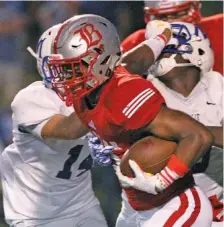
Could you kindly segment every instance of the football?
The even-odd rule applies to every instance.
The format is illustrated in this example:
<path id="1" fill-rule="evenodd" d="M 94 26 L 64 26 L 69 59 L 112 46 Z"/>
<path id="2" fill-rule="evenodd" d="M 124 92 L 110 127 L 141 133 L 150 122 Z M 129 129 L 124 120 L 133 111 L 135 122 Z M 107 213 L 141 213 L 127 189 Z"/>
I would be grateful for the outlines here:
<path id="1" fill-rule="evenodd" d="M 148 136 L 138 141 L 130 147 L 130 148 L 124 155 L 121 160 L 120 167 L 122 174 L 129 177 L 134 177 L 134 174 L 131 168 L 130 168 L 128 160 L 132 159 L 133 160 L 140 166 L 143 171 L 155 174 L 161 171 L 166 165 L 168 161 L 171 156 L 175 151 L 177 144 L 174 142 L 163 140 L 152 136 Z"/>

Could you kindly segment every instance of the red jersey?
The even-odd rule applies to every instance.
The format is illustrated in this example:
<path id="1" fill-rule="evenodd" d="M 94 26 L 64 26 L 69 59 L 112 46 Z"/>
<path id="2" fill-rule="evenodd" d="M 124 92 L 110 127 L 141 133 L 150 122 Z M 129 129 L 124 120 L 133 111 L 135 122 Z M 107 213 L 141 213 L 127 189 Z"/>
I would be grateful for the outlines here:
<path id="1" fill-rule="evenodd" d="M 218 72 L 222 74 L 223 76 L 223 14 L 219 14 L 217 15 L 216 15 L 204 18 L 200 21 L 199 26 L 207 35 L 211 43 L 212 47 L 214 51 L 215 59 L 213 70 Z M 145 29 L 142 29 L 135 32 L 130 35 L 121 43 L 122 51 L 124 53 L 141 43 L 141 42 L 145 40 Z"/>
<path id="2" fill-rule="evenodd" d="M 202 19 L 199 24 L 199 26 L 207 35 L 211 43 L 211 45 L 214 51 L 215 57 L 215 63 L 213 69 L 213 70 L 218 72 L 222 74 L 223 76 L 223 14 L 219 14 L 213 16 L 202 18 Z"/>
<path id="3" fill-rule="evenodd" d="M 146 80 L 139 76 L 130 74 L 126 69 L 119 65 L 115 70 L 113 75 L 109 82 L 104 87 L 98 102 L 94 109 L 88 109 L 82 99 L 74 103 L 75 110 L 84 124 L 96 135 L 101 139 L 103 143 L 113 145 L 115 148 L 113 152 L 115 156 L 115 160 L 119 165 L 119 161 L 125 152 L 130 146 L 132 142 L 129 136 L 131 130 L 137 130 L 149 124 L 156 116 L 160 110 L 161 106 L 165 101 L 157 89 L 153 86 L 151 82 Z M 179 192 L 175 186 L 171 191 L 169 186 L 166 194 L 166 190 L 158 196 L 151 195 L 150 200 L 141 199 L 141 192 L 136 194 L 137 190 L 133 189 L 125 189 L 131 206 L 137 210 L 146 210 L 158 205 L 158 197 L 162 197 L 159 201 L 163 204 Z M 178 185 L 184 185 L 184 190 L 186 185 L 189 186 L 186 182 Z M 191 183 L 194 181 L 190 178 Z M 185 179 L 182 177 L 181 181 Z"/>

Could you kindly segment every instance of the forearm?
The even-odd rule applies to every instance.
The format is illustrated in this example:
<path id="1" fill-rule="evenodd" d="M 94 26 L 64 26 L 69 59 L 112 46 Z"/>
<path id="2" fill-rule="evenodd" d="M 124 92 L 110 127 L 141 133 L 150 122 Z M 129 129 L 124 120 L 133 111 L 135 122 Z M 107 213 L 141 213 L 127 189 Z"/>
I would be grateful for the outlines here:
<path id="1" fill-rule="evenodd" d="M 155 135 L 163 139 L 168 140 L 172 140 L 177 142 L 177 147 L 175 153 L 178 158 L 187 166 L 191 168 L 211 147 L 213 143 L 213 136 L 206 126 L 196 121 L 186 114 L 185 113 L 167 108 L 164 105 L 161 109 L 158 115 L 154 120 L 149 126 L 149 130 Z"/>
<path id="2" fill-rule="evenodd" d="M 122 64 L 130 73 L 135 74 L 141 74 L 147 71 L 149 68 L 154 62 L 154 56 L 152 50 L 147 46 L 143 43 L 142 43 L 137 46 L 124 54 L 122 58 Z"/>
<path id="3" fill-rule="evenodd" d="M 85 135 L 88 131 L 88 130 L 82 123 L 78 117 L 75 113 L 70 114 L 72 115 L 67 116 L 59 115 L 61 114 L 56 115 L 49 120 L 43 128 L 41 134 L 42 138 L 47 139 L 51 138 L 58 139 L 71 140 L 79 138 Z"/>
<path id="4" fill-rule="evenodd" d="M 190 135 L 185 138 L 181 139 L 178 144 L 177 148 L 175 152 L 176 156 L 187 166 L 190 168 L 207 152 L 209 151 L 212 145 L 212 140 L 208 139 L 207 140 L 208 136 L 206 136 L 205 140 L 202 135 L 198 134 L 196 135 Z"/>
<path id="5" fill-rule="evenodd" d="M 162 171 L 157 174 L 157 181 L 155 185 L 155 188 L 157 192 L 163 191 L 166 188 L 179 178 L 184 177 L 194 165 L 205 153 L 209 151 L 211 147 L 213 142 L 211 134 L 207 131 L 200 130 L 200 131 L 186 133 L 189 135 L 180 138 L 176 149 L 174 153 L 169 160 L 166 166 Z"/>
<path id="6" fill-rule="evenodd" d="M 223 148 L 223 127 L 217 127 L 211 126 L 207 126 L 207 127 L 213 135 L 214 137 L 214 145 L 219 147 L 222 148 Z"/>
<path id="7" fill-rule="evenodd" d="M 141 74 L 146 72 L 155 61 L 161 53 L 170 37 L 171 37 L 171 32 L 169 29 L 165 29 L 163 33 L 152 38 L 146 40 L 134 48 L 125 53 L 122 58 L 122 65 L 130 72 L 134 74 Z"/>

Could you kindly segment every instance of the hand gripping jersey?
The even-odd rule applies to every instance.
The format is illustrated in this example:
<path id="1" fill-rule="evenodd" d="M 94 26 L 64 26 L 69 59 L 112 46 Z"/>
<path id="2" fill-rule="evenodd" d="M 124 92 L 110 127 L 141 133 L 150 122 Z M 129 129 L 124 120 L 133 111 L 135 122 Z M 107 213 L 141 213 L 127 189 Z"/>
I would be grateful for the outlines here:
<path id="1" fill-rule="evenodd" d="M 24 220 L 31 225 L 41 224 L 52 219 L 61 219 L 74 216 L 98 203 L 92 190 L 90 167 L 91 167 L 91 160 L 87 142 L 82 138 L 73 141 L 55 140 L 44 140 L 40 138 L 40 133 L 43 126 L 49 118 L 56 114 L 69 115 L 74 111 L 72 107 L 68 109 L 55 92 L 50 89 L 44 87 L 43 82 L 35 82 L 18 93 L 12 103 L 13 117 L 13 143 L 5 149 L 2 155 L 2 183 L 4 194 L 4 207 L 6 220 L 12 223 L 13 221 Z"/>
<path id="2" fill-rule="evenodd" d="M 123 155 L 133 142 L 130 133 L 147 125 L 155 118 L 159 111 L 161 106 L 165 101 L 158 91 L 152 84 L 152 83 L 136 75 L 131 75 L 121 66 L 119 66 L 115 69 L 114 74 L 108 83 L 104 87 L 97 105 L 91 110 L 85 107 L 81 99 L 74 104 L 76 112 L 87 127 L 100 138 L 105 145 L 113 145 L 115 148 L 113 152 L 115 160 L 119 166 L 119 162 Z M 163 204 L 173 197 L 192 185 L 193 185 L 193 179 L 190 175 L 186 175 L 186 177 L 182 178 L 171 186 L 168 189 L 156 196 L 152 195 L 149 201 L 140 202 L 136 197 L 136 190 L 132 188 L 130 189 L 125 189 L 130 205 L 137 210 L 146 210 L 159 205 Z"/>
<path id="3" fill-rule="evenodd" d="M 223 126 L 223 77 L 219 73 L 212 71 L 204 74 L 199 82 L 188 97 L 185 97 L 178 93 L 172 90 L 167 87 L 161 82 L 156 78 L 152 80 L 153 85 L 159 90 L 165 99 L 167 106 L 173 109 L 179 110 L 191 116 L 191 117 L 207 126 Z M 197 185 L 198 185 L 205 191 L 208 196 L 212 196 L 215 195 L 219 198 L 223 191 L 222 187 L 218 185 L 215 181 L 205 174 L 203 174 L 208 166 L 208 168 L 213 169 L 213 175 L 217 170 L 216 174 L 221 174 L 218 171 L 218 166 L 220 166 L 220 159 L 222 160 L 223 150 L 217 147 L 213 147 L 211 151 L 211 155 L 216 155 L 215 159 L 210 160 L 209 164 L 204 160 L 209 158 L 209 154 L 204 156 L 204 157 L 197 165 L 196 173 L 197 172 L 202 174 L 194 174 L 194 177 Z"/>
<path id="4" fill-rule="evenodd" d="M 215 63 L 213 69 L 215 71 L 217 71 L 223 75 L 223 14 L 219 14 L 213 16 L 204 18 L 200 21 L 199 26 L 207 35 L 210 41 L 215 54 Z M 121 45 L 122 49 L 123 54 L 124 53 L 133 48 L 145 40 L 145 29 L 142 29 L 135 32 L 130 35 L 123 41 Z"/>

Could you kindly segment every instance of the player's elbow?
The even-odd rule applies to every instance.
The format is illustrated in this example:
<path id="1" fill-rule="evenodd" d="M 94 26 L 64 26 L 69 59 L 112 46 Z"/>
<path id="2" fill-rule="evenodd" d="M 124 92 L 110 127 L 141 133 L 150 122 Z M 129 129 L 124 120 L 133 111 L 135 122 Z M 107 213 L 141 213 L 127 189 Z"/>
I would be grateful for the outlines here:
<path id="1" fill-rule="evenodd" d="M 145 73 L 154 62 L 154 55 L 151 49 L 147 46 L 144 44 L 142 43 L 125 53 L 122 58 L 122 63 L 123 65 L 130 73 L 135 74 L 141 74 Z"/>
<path id="2" fill-rule="evenodd" d="M 208 130 L 206 128 L 206 132 L 203 132 L 203 133 L 202 137 L 205 144 L 207 144 L 207 146 L 211 147 L 214 143 L 214 137 L 212 133 Z"/>
<path id="3" fill-rule="evenodd" d="M 200 144 L 202 148 L 203 149 L 200 149 L 202 153 L 202 155 L 208 151 L 210 149 L 214 142 L 214 137 L 212 133 L 205 127 L 202 127 L 204 128 L 200 130 L 195 134 L 197 135 L 195 135 Z"/>

